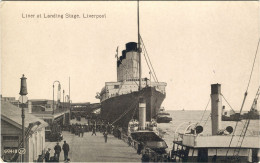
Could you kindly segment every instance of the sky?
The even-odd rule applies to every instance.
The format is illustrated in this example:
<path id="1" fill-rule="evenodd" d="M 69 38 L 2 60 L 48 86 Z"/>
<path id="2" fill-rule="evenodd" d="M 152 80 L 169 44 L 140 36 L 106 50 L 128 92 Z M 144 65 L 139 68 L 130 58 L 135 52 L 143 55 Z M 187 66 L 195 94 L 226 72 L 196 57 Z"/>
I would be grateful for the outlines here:
<path id="1" fill-rule="evenodd" d="M 128 1 L 88 2 L 73 2 L 2 2 L 1 9 L 1 94 L 5 97 L 19 97 L 20 85 L 20 79 L 23 73 L 27 77 L 28 99 L 52 99 L 52 86 L 54 81 L 60 81 L 62 90 L 65 89 L 65 96 L 69 91 L 69 76 L 71 85 L 71 102 L 100 102 L 95 97 L 96 93 L 100 92 L 105 82 L 116 81 L 116 60 L 115 56 L 117 45 L 120 52 L 125 49 L 126 42 L 137 42 L 137 3 Z M 152 1 L 148 2 L 140 1 L 140 32 L 159 81 L 167 83 L 166 92 L 166 98 L 162 104 L 166 110 L 204 110 L 210 97 L 210 85 L 217 83 L 222 84 L 222 93 L 228 101 L 234 110 L 239 110 L 247 87 L 260 33 L 260 21 L 259 2 L 255 1 L 245 2 L 241 1 L 196 2 L 165 1 L 161 2 Z M 260 65 L 258 52 L 256 61 L 249 88 L 244 110 L 249 110 L 259 86 Z M 67 18 L 43 18 L 43 14 L 66 14 L 80 15 L 79 19 Z M 83 14 L 105 15 L 107 17 L 98 19 L 82 18 Z M 143 77 L 149 77 L 149 72 L 143 58 Z M 36 15 L 32 18 L 23 18 L 26 14 Z M 42 18 L 35 18 L 40 13 Z M 224 101 L 227 109 L 230 109 Z"/>

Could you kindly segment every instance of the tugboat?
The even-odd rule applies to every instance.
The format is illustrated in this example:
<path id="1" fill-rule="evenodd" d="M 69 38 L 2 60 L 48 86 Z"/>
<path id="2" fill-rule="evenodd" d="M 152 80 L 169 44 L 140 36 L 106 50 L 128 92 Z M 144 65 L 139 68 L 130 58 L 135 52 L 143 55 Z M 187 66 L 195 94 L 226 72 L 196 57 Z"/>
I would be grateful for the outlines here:
<path id="1" fill-rule="evenodd" d="M 157 123 L 170 123 L 168 122 L 172 121 L 172 117 L 170 117 L 170 114 L 164 111 L 166 110 L 162 107 L 158 113 L 156 117 L 157 121 Z"/>
<path id="2" fill-rule="evenodd" d="M 152 158 L 159 155 L 161 156 L 163 155 L 167 157 L 166 147 L 167 149 L 168 147 L 165 141 L 159 136 L 159 132 L 157 129 L 157 125 L 156 121 L 152 119 L 151 121 L 146 121 L 146 106 L 144 101 L 141 97 L 140 99 L 139 108 L 139 121 L 134 119 L 130 120 L 129 124 L 128 125 L 128 140 L 131 140 L 137 143 L 137 153 L 140 154 L 142 150 L 143 157 L 143 161 L 145 161 L 145 157 L 150 159 L 150 161 L 154 159 Z M 155 159 L 158 160 L 158 158 Z"/>
<path id="3" fill-rule="evenodd" d="M 247 112 L 249 113 L 244 113 L 242 116 L 243 119 L 260 120 L 260 115 L 258 110 L 257 109 L 253 109 L 251 110 Z"/>
<path id="4" fill-rule="evenodd" d="M 222 121 L 241 121 L 242 120 L 242 116 L 241 118 L 240 113 L 235 113 L 233 110 L 233 114 L 228 114 L 227 110 L 226 112 L 225 110 L 225 106 L 223 106 L 222 112 L 223 110 L 222 117 Z"/>
<path id="5" fill-rule="evenodd" d="M 259 135 L 257 136 L 245 136 L 247 127 L 244 128 L 240 135 L 230 135 L 233 131 L 233 127 L 229 126 L 224 129 L 221 126 L 222 97 L 221 94 L 221 84 L 211 84 L 211 98 L 212 106 L 211 110 L 212 132 L 211 136 L 207 135 L 203 135 L 203 127 L 195 124 L 189 126 L 184 133 L 180 133 L 176 132 L 173 143 L 173 148 L 171 152 L 170 160 L 173 162 L 259 162 L 260 144 L 258 143 L 260 139 Z"/>

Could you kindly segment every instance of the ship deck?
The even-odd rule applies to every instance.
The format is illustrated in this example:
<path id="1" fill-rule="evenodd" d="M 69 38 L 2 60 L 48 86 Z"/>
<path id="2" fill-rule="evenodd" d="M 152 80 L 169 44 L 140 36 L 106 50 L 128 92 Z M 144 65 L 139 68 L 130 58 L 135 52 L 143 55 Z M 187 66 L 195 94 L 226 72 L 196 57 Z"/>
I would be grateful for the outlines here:
<path id="1" fill-rule="evenodd" d="M 196 148 L 237 148 L 238 141 L 241 140 L 239 136 L 234 136 L 233 139 L 232 143 L 229 145 L 232 135 L 226 135 L 206 136 L 199 136 L 187 134 L 186 134 L 184 135 L 183 136 L 183 140 L 181 141 L 175 141 L 176 144 L 181 144 L 185 146 Z M 260 144 L 258 143 L 260 139 L 260 136 L 246 136 L 240 148 L 254 149 L 252 148 L 258 149 L 260 148 Z"/>
<path id="2" fill-rule="evenodd" d="M 141 156 L 137 154 L 135 149 L 132 147 L 130 147 L 122 140 L 116 138 L 112 135 L 108 135 L 108 140 L 106 144 L 104 141 L 104 137 L 102 133 L 98 132 L 97 131 L 97 136 L 91 136 L 92 132 L 85 132 L 83 137 L 79 137 L 66 131 L 62 133 L 64 138 L 60 143 L 61 147 L 65 139 L 67 143 L 68 143 L 70 147 L 69 156 L 71 162 L 140 162 L 141 160 Z M 55 155 L 54 154 L 54 149 L 53 149 L 56 144 L 56 142 L 46 142 L 45 147 L 47 148 L 51 148 L 51 156 Z M 60 155 L 60 161 L 64 160 L 63 150 Z"/>

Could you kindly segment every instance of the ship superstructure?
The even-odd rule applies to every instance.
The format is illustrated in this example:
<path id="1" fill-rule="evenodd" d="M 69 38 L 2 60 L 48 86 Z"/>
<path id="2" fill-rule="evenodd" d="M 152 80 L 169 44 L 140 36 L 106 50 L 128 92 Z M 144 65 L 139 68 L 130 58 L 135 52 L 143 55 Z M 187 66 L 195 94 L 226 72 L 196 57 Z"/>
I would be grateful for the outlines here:
<path id="1" fill-rule="evenodd" d="M 115 122 L 116 123 L 121 126 L 127 127 L 128 123 L 133 116 L 138 115 L 134 111 L 140 97 L 144 98 L 146 102 L 147 108 L 146 116 L 148 121 L 155 117 L 158 112 L 161 105 L 166 95 L 165 88 L 167 84 L 164 82 L 150 82 L 152 81 L 144 77 L 141 81 L 141 90 L 139 90 L 139 77 L 138 79 L 139 66 L 138 61 L 139 63 L 137 48 L 137 43 L 133 42 L 126 43 L 126 49 L 122 51 L 122 56 L 118 57 L 117 64 L 117 82 L 106 82 L 105 85 L 98 96 L 101 102 L 101 117 L 111 123 Z"/>
<path id="2" fill-rule="evenodd" d="M 130 42 L 126 44 L 126 50 L 122 50 L 122 56 L 119 57 L 117 61 L 117 81 L 115 82 L 107 82 L 105 83 L 105 87 L 101 90 L 100 97 L 101 102 L 112 97 L 118 96 L 120 95 L 127 94 L 138 91 L 139 86 L 138 81 L 139 83 L 139 78 L 138 74 L 139 70 L 139 63 L 138 65 L 139 60 L 137 50 L 137 43 L 133 42 Z M 165 94 L 165 88 L 167 84 L 164 82 L 152 82 L 148 79 L 147 78 L 143 78 L 141 82 L 142 86 L 142 88 L 147 87 L 155 87 L 157 91 L 162 92 L 160 93 Z"/>

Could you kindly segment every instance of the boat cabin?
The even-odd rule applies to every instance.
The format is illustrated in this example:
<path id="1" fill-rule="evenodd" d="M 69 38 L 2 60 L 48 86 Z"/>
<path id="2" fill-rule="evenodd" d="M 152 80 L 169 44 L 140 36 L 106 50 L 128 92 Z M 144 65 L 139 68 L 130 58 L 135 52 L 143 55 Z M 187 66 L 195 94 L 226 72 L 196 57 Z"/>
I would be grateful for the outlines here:
<path id="1" fill-rule="evenodd" d="M 224 135 L 208 136 L 189 134 L 180 134 L 179 139 L 173 140 L 173 148 L 171 154 L 171 160 L 179 162 L 230 162 L 239 160 L 241 162 L 259 162 L 260 153 L 259 136 L 246 137 L 241 147 L 237 148 L 237 143 L 239 140 L 239 136 L 234 136 L 231 145 L 229 146 L 230 141 L 232 136 L 230 135 Z"/>

